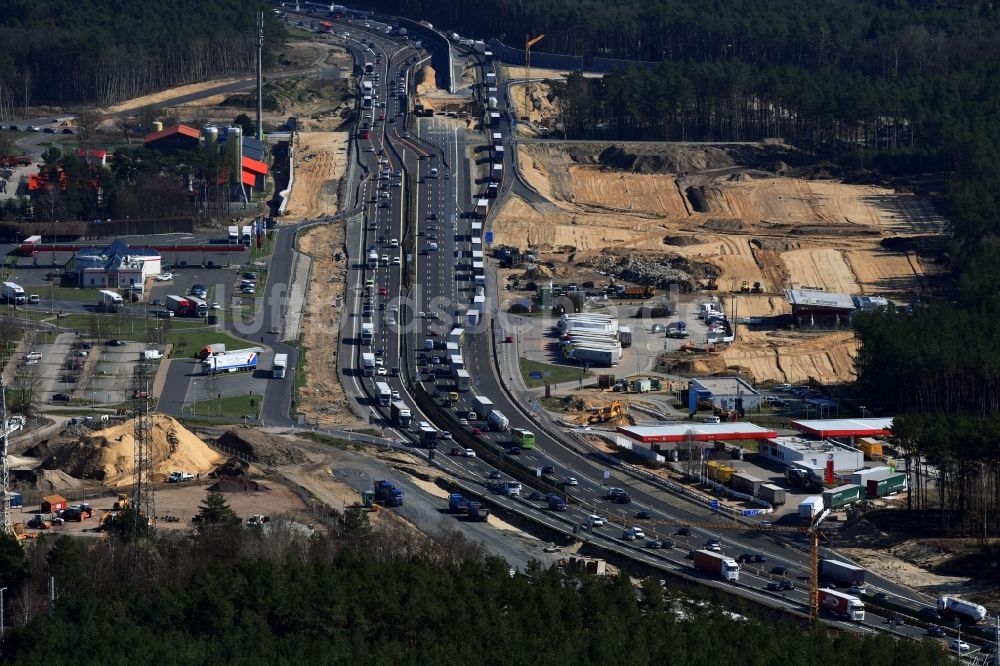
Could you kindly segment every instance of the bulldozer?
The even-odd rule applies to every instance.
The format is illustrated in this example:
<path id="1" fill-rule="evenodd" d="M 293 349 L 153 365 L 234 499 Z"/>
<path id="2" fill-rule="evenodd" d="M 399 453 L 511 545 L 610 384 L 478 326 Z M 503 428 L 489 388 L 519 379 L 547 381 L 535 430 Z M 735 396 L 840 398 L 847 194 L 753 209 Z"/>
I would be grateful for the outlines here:
<path id="1" fill-rule="evenodd" d="M 741 284 L 740 291 L 740 292 L 744 293 L 748 293 L 752 290 L 751 289 L 749 281 L 744 280 Z"/>
<path id="2" fill-rule="evenodd" d="M 715 277 L 709 277 L 707 283 L 704 288 L 705 290 L 714 291 L 718 290 L 718 285 L 717 281 Z"/>
<path id="3" fill-rule="evenodd" d="M 117 501 L 113 504 L 113 510 L 117 511 L 121 511 L 128 507 L 128 496 L 124 493 L 119 493 Z"/>
<path id="4" fill-rule="evenodd" d="M 763 293 L 761 282 L 757 281 L 755 281 L 750 291 L 753 293 Z"/>
<path id="5" fill-rule="evenodd" d="M 592 424 L 603 423 L 623 416 L 626 410 L 620 400 L 616 400 L 601 407 L 595 408 L 587 421 Z"/>
<path id="6" fill-rule="evenodd" d="M 362 507 L 370 511 L 374 510 L 375 504 L 375 494 L 373 490 L 365 489 L 361 494 L 361 503 Z"/>

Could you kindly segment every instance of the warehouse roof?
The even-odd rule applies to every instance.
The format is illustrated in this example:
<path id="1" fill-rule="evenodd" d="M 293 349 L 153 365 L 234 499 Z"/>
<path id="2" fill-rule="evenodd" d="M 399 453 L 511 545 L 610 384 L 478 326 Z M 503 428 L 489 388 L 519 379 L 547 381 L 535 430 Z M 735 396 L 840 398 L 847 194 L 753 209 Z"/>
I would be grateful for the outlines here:
<path id="1" fill-rule="evenodd" d="M 893 418 L 869 418 L 867 419 L 840 419 L 792 421 L 791 426 L 796 430 L 822 438 L 831 437 L 856 436 L 875 436 L 891 434 Z"/>
<path id="2" fill-rule="evenodd" d="M 843 294 L 807 289 L 790 289 L 785 291 L 786 297 L 790 304 L 795 307 L 814 307 L 849 310 L 854 311 L 856 307 L 853 297 L 848 294 Z"/>
<path id="3" fill-rule="evenodd" d="M 757 395 L 758 393 L 752 386 L 743 380 L 737 377 L 696 377 L 691 380 L 692 385 L 696 387 L 700 387 L 714 395 L 735 395 L 739 393 L 750 395 Z"/>
<path id="4" fill-rule="evenodd" d="M 682 423 L 654 426 L 619 426 L 616 431 L 642 443 L 669 442 L 682 442 L 690 439 L 694 441 L 712 441 L 719 440 L 726 441 L 773 438 L 777 436 L 776 432 L 745 422 L 712 424 L 698 423 Z"/>

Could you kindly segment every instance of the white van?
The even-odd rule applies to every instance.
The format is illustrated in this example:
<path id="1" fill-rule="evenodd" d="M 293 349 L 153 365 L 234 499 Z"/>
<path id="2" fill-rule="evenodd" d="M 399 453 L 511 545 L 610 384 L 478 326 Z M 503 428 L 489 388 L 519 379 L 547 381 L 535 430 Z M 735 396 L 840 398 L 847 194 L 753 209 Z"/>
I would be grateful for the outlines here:
<path id="1" fill-rule="evenodd" d="M 435 166 L 430 169 L 430 176 L 436 178 L 438 175 L 438 170 Z"/>
<path id="2" fill-rule="evenodd" d="M 429 245 L 429 250 L 432 251 L 437 251 L 438 249 L 438 244 L 435 242 L 430 242 Z"/>

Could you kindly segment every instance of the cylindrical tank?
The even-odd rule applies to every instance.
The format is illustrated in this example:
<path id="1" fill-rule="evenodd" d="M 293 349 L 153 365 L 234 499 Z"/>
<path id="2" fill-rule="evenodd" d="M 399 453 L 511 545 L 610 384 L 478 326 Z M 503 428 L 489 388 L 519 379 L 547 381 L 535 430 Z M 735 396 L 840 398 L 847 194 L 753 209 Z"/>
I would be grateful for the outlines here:
<path id="1" fill-rule="evenodd" d="M 203 128 L 203 134 L 205 141 L 206 148 L 216 145 L 218 141 L 218 127 L 212 125 L 208 125 Z"/>
<path id="2" fill-rule="evenodd" d="M 154 133 L 157 132 L 162 131 L 163 127 L 163 125 L 162 121 L 154 121 L 152 124 L 152 129 Z"/>

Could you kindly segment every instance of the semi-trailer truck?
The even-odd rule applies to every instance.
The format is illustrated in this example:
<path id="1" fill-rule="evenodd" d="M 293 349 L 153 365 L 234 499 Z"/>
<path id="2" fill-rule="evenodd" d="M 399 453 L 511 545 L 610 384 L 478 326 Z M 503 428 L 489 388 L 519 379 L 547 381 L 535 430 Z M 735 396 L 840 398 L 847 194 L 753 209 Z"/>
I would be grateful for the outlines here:
<path id="1" fill-rule="evenodd" d="M 371 345 L 374 337 L 374 324 L 370 322 L 362 323 L 361 332 L 361 341 L 363 345 Z"/>
<path id="2" fill-rule="evenodd" d="M 367 377 L 375 375 L 375 357 L 374 353 L 368 352 L 362 353 L 362 375 Z"/>
<path id="3" fill-rule="evenodd" d="M 469 501 L 467 507 L 467 516 L 470 520 L 480 522 L 485 522 L 488 518 L 490 511 L 488 507 L 483 506 L 480 502 L 474 501 Z"/>
<path id="4" fill-rule="evenodd" d="M 167 295 L 165 302 L 165 307 L 169 310 L 173 312 L 175 316 L 180 317 L 187 316 L 192 312 L 193 306 L 192 302 L 186 298 L 176 295 Z"/>
<path id="5" fill-rule="evenodd" d="M 494 403 L 488 397 L 476 395 L 473 400 L 474 409 L 479 418 L 486 418 L 489 413 L 494 409 Z"/>
<path id="6" fill-rule="evenodd" d="M 198 353 L 197 357 L 202 360 L 214 355 L 224 354 L 226 351 L 226 345 L 223 343 L 212 343 L 207 345 Z"/>
<path id="7" fill-rule="evenodd" d="M 568 350 L 567 357 L 582 364 L 606 366 L 609 367 L 617 365 L 621 357 L 621 352 L 620 348 L 616 348 L 601 349 L 590 347 L 573 345 Z"/>
<path id="8" fill-rule="evenodd" d="M 439 437 L 439 431 L 429 424 L 427 425 L 421 425 L 419 430 L 420 432 L 420 441 L 421 445 L 429 449 L 436 449 Z"/>
<path id="9" fill-rule="evenodd" d="M 825 589 L 819 589 L 819 601 L 820 607 L 856 622 L 860 622 L 864 621 L 865 613 L 864 603 L 858 597 L 835 590 Z"/>
<path id="10" fill-rule="evenodd" d="M 201 362 L 203 374 L 214 374 L 226 372 L 233 372 L 251 370 L 257 368 L 258 352 L 254 351 L 236 351 L 209 357 Z"/>
<path id="11" fill-rule="evenodd" d="M 20 285 L 12 282 L 2 282 L 2 294 L 7 303 L 22 304 L 26 302 L 26 298 L 24 290 Z"/>
<path id="12" fill-rule="evenodd" d="M 944 615 L 948 615 L 975 623 L 983 621 L 987 616 L 987 609 L 981 605 L 966 601 L 958 598 L 946 596 L 940 596 L 937 601 L 937 607 L 939 612 Z"/>
<path id="13" fill-rule="evenodd" d="M 499 432 L 506 431 L 509 427 L 509 419 L 498 410 L 494 409 L 489 412 L 487 420 L 491 430 Z"/>
<path id="14" fill-rule="evenodd" d="M 402 490 L 394 486 L 391 482 L 384 480 L 374 481 L 375 501 L 383 503 L 387 507 L 393 507 L 402 506 L 404 494 Z"/>
<path id="15" fill-rule="evenodd" d="M 830 559 L 821 559 L 820 564 L 819 571 L 821 579 L 829 579 L 848 586 L 864 586 L 866 570 L 853 564 Z"/>
<path id="16" fill-rule="evenodd" d="M 284 378 L 287 370 L 288 355 L 284 353 L 279 354 L 275 354 L 272 366 L 272 378 Z"/>
<path id="17" fill-rule="evenodd" d="M 403 401 L 393 401 L 391 404 L 391 417 L 399 426 L 404 428 L 410 426 L 412 415 L 410 408 Z"/>
<path id="18" fill-rule="evenodd" d="M 109 290 L 99 290 L 97 295 L 98 299 L 98 304 L 100 308 L 107 312 L 115 313 L 120 311 L 124 304 L 124 300 L 122 296 L 116 292 Z"/>
<path id="19" fill-rule="evenodd" d="M 716 575 L 722 579 L 731 582 L 738 582 L 739 576 L 739 565 L 734 559 L 721 553 L 703 549 L 694 551 L 694 566 L 698 569 Z"/>

